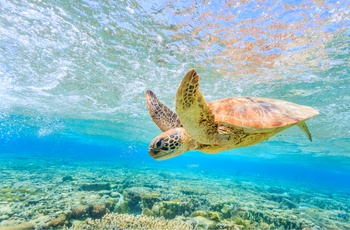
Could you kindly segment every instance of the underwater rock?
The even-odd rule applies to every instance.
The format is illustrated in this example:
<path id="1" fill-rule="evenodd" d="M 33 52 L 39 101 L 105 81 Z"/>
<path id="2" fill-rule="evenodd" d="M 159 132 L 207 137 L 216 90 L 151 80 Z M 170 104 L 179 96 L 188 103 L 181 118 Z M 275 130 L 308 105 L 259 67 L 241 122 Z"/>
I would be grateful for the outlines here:
<path id="1" fill-rule="evenodd" d="M 193 210 L 202 210 L 207 211 L 211 210 L 215 211 L 217 210 L 213 210 L 211 205 L 209 201 L 207 200 L 206 196 L 201 196 L 202 195 L 198 196 L 190 196 L 190 200 L 192 207 Z M 187 198 L 188 198 L 188 196 L 184 196 Z"/>
<path id="2" fill-rule="evenodd" d="M 5 215 L 12 216 L 14 211 L 13 212 L 13 208 L 9 205 L 1 205 L 0 208 L 0 215 Z"/>
<path id="3" fill-rule="evenodd" d="M 0 218 L 0 222 L 4 220 L 6 220 L 10 218 L 9 216 L 4 214 L 5 215 L 1 215 Z"/>
<path id="4" fill-rule="evenodd" d="M 197 210 L 193 212 L 192 211 L 191 217 L 201 216 L 202 217 L 207 218 L 208 215 L 207 212 L 206 212 L 202 210 Z"/>
<path id="5" fill-rule="evenodd" d="M 240 207 L 237 202 L 232 202 L 234 203 L 224 204 L 224 205 L 220 211 L 222 214 L 224 219 L 225 218 L 229 218 L 235 216 L 238 211 L 239 211 L 239 207 Z"/>
<path id="6" fill-rule="evenodd" d="M 288 199 L 287 198 L 283 198 L 281 202 L 281 204 L 285 206 L 290 209 L 297 208 L 298 208 L 298 205 L 294 203 Z"/>
<path id="7" fill-rule="evenodd" d="M 246 210 L 242 210 L 238 212 L 236 217 L 234 219 L 237 225 L 241 225 L 247 227 L 247 226 L 251 226 L 252 223 L 264 223 L 275 226 L 273 227 L 275 228 L 288 229 L 301 229 L 305 227 L 310 226 L 310 224 L 303 222 L 303 219 L 299 219 L 295 216 L 290 214 L 289 215 L 285 213 L 269 213 L 269 212 L 250 209 Z"/>
<path id="8" fill-rule="evenodd" d="M 34 230 L 35 228 L 35 227 L 32 223 L 28 222 L 23 222 L 21 223 L 17 223 L 10 225 L 0 226 L 0 229 L 3 230 Z"/>
<path id="9" fill-rule="evenodd" d="M 331 210 L 346 210 L 345 204 L 340 202 L 334 202 L 336 201 L 328 198 L 318 197 L 313 197 L 313 198 L 309 200 L 309 203 L 318 207 L 322 209 Z"/>
<path id="10" fill-rule="evenodd" d="M 209 212 L 208 213 L 208 219 L 216 222 L 220 222 L 222 219 L 222 214 L 218 212 L 215 212 L 211 211 Z"/>
<path id="11" fill-rule="evenodd" d="M 192 212 L 191 208 L 191 204 L 188 202 L 182 202 L 179 200 L 175 200 L 171 201 L 166 201 L 158 202 L 153 205 L 152 210 L 153 211 L 155 215 L 164 217 L 167 219 L 172 219 L 179 215 L 185 215 L 186 213 L 190 213 Z"/>
<path id="12" fill-rule="evenodd" d="M 62 178 L 63 183 L 64 182 L 69 181 L 73 181 L 73 177 L 69 175 L 65 176 Z"/>
<path id="13" fill-rule="evenodd" d="M 78 219 L 88 215 L 90 210 L 90 207 L 87 205 L 79 205 L 71 208 L 72 213 L 72 217 Z"/>
<path id="14" fill-rule="evenodd" d="M 154 212 L 148 208 L 144 208 L 143 207 L 142 212 L 141 214 L 147 216 L 155 216 Z"/>
<path id="15" fill-rule="evenodd" d="M 113 199 L 114 203 L 113 201 L 114 205 L 114 210 L 112 211 L 117 211 L 124 202 L 124 196 L 121 194 L 115 191 L 112 191 L 110 195 L 111 199 Z"/>
<path id="16" fill-rule="evenodd" d="M 228 220 L 224 220 L 221 222 L 216 224 L 214 228 L 216 230 L 216 229 L 227 230 L 239 230 L 243 229 L 239 227 L 233 222 L 235 221 Z"/>
<path id="17" fill-rule="evenodd" d="M 80 219 L 84 217 L 99 218 L 100 218 L 108 212 L 113 209 L 116 203 L 115 199 L 108 196 L 99 197 L 101 196 L 94 194 L 92 194 L 88 195 L 90 196 L 82 197 L 78 202 L 76 199 L 75 203 L 73 203 L 71 208 L 69 212 L 71 213 L 70 214 L 73 218 Z"/>
<path id="18" fill-rule="evenodd" d="M 110 190 L 111 188 L 110 183 L 86 183 L 88 184 L 83 184 L 80 186 L 83 191 L 95 191 L 106 190 Z"/>
<path id="19" fill-rule="evenodd" d="M 206 195 L 208 192 L 206 190 L 199 187 L 183 187 L 179 190 L 185 195 Z"/>
<path id="20" fill-rule="evenodd" d="M 345 212 L 340 212 L 337 214 L 337 218 L 340 219 L 341 219 L 348 222 L 350 217 L 350 212 L 349 214 Z"/>
<path id="21" fill-rule="evenodd" d="M 141 196 L 141 205 L 142 209 L 147 208 L 147 209 L 151 209 L 153 207 L 154 203 L 161 201 L 161 198 L 159 193 L 158 193 L 150 192 L 152 193 L 148 193 Z"/>
<path id="22" fill-rule="evenodd" d="M 265 230 L 270 229 L 270 225 L 264 222 L 261 222 L 260 224 L 260 228 L 263 230 Z"/>
<path id="23" fill-rule="evenodd" d="M 269 200 L 274 201 L 279 203 L 282 202 L 283 199 L 290 199 L 290 198 L 287 194 L 283 193 L 283 194 L 270 193 L 269 193 L 262 194 L 263 197 Z"/>
<path id="24" fill-rule="evenodd" d="M 245 229 L 249 229 L 251 228 L 250 223 L 250 221 L 249 220 L 245 220 L 239 217 L 236 217 L 235 219 L 234 217 L 234 221 L 236 225 L 237 225 L 241 228 Z"/>
<path id="25" fill-rule="evenodd" d="M 141 197 L 145 195 L 151 191 L 151 189 L 147 187 L 132 187 L 125 189 L 123 192 L 124 196 L 129 198 L 138 197 L 141 199 Z"/>
<path id="26" fill-rule="evenodd" d="M 37 204 L 42 200 L 38 197 L 31 197 L 27 200 L 27 204 L 29 205 L 33 205 Z"/>
<path id="27" fill-rule="evenodd" d="M 350 213 L 348 215 L 348 213 L 344 211 L 334 210 L 329 210 L 324 213 L 326 214 L 331 218 L 329 219 L 338 220 L 349 221 Z"/>
<path id="28" fill-rule="evenodd" d="M 98 194 L 101 196 L 110 196 L 111 192 L 110 190 L 101 190 L 97 192 L 99 193 Z"/>
<path id="29" fill-rule="evenodd" d="M 219 212 L 223 215 L 221 216 L 226 219 L 231 217 L 235 215 L 238 211 L 239 210 L 239 206 L 237 202 L 231 201 L 229 202 L 220 202 L 212 203 L 210 207 L 210 209 L 214 211 Z"/>
<path id="30" fill-rule="evenodd" d="M 123 195 L 118 192 L 114 191 L 113 190 L 110 194 L 111 197 L 114 198 L 118 198 Z"/>
<path id="31" fill-rule="evenodd" d="M 0 189 L 0 194 L 11 193 L 15 192 L 15 190 L 13 188 L 7 187 L 6 188 Z"/>
<path id="32" fill-rule="evenodd" d="M 46 226 L 48 222 L 52 219 L 52 217 L 45 215 L 40 215 L 38 216 L 30 222 L 33 222 L 34 224 L 36 229 L 44 229 L 48 228 Z"/>
<path id="33" fill-rule="evenodd" d="M 273 186 L 275 187 L 269 187 L 267 190 L 268 193 L 282 194 L 286 192 L 286 189 L 284 188 Z"/>
<path id="34" fill-rule="evenodd" d="M 158 175 L 164 179 L 169 179 L 169 180 L 173 178 L 174 176 L 172 174 L 165 172 L 160 172 Z"/>
<path id="35" fill-rule="evenodd" d="M 197 216 L 193 218 L 197 223 L 197 229 L 214 229 L 216 224 L 214 221 L 210 220 L 207 219 L 201 216 Z"/>
<path id="36" fill-rule="evenodd" d="M 132 187 L 127 189 L 126 188 L 123 192 L 124 198 L 124 203 L 119 206 L 117 210 L 118 212 L 140 214 L 142 211 L 141 203 L 142 197 L 146 196 L 146 200 L 147 200 L 147 195 L 151 190 L 150 188 L 146 187 Z M 146 201 L 146 203 L 144 204 L 148 207 L 149 206 Z"/>

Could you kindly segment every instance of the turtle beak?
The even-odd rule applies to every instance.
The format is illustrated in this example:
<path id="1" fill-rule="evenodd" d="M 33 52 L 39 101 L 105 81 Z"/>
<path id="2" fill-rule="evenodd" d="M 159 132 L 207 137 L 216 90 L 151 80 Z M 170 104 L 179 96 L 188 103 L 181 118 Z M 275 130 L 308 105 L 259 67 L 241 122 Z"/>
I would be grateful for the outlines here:
<path id="1" fill-rule="evenodd" d="M 153 158 L 156 158 L 158 153 L 161 151 L 154 149 L 151 147 L 149 147 L 148 151 L 150 156 Z"/>
<path id="2" fill-rule="evenodd" d="M 165 160 L 170 158 L 172 157 L 168 155 L 172 152 L 165 152 L 158 149 L 155 149 L 150 146 L 148 149 L 149 154 L 153 159 L 158 160 Z"/>

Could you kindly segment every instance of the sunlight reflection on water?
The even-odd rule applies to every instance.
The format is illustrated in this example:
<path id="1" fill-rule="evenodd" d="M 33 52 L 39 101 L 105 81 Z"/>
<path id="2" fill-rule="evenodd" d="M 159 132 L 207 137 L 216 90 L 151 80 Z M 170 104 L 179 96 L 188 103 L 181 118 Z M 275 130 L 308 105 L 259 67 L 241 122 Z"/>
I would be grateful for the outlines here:
<path id="1" fill-rule="evenodd" d="M 147 137 L 154 134 L 157 130 L 149 119 L 144 102 L 144 91 L 151 88 L 170 106 L 174 105 L 176 87 L 185 72 L 194 66 L 202 77 L 201 89 L 208 100 L 243 95 L 247 95 L 278 98 L 312 106 L 320 110 L 321 115 L 309 122 L 316 138 L 346 138 L 350 136 L 350 100 L 346 95 L 349 90 L 349 3 L 345 1 L 286 1 L 282 2 L 262 1 L 123 1 L 117 2 L 88 0 L 73 2 L 52 1 L 48 2 L 30 1 L 15 2 L 1 0 L 0 5 L 2 12 L 0 19 L 0 90 L 2 114 L 17 114 L 27 116 L 36 116 L 81 119 L 103 122 L 95 127 L 103 127 L 104 121 L 116 121 L 130 130 L 138 130 L 139 134 Z"/>

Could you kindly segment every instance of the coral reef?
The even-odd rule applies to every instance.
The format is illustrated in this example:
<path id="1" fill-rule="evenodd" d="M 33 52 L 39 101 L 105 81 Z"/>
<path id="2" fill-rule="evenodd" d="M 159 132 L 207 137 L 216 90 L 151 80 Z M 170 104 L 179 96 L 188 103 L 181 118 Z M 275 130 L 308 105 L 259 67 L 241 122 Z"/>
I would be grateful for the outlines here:
<path id="1" fill-rule="evenodd" d="M 234 179 L 220 175 L 210 175 L 189 169 L 154 169 L 146 167 L 129 165 L 111 165 L 104 163 L 100 165 L 89 162 L 80 163 L 68 168 L 57 167 L 52 158 L 50 162 L 54 167 L 36 167 L 37 163 L 30 162 L 23 166 L 22 162 L 17 166 L 15 159 L 9 166 L 1 165 L 0 177 L 5 178 L 0 185 L 0 229 L 43 229 L 52 228 L 57 229 L 66 228 L 79 229 L 83 228 L 94 229 L 108 228 L 114 224 L 122 229 L 148 228 L 155 229 L 177 229 L 297 229 L 350 229 L 349 217 L 350 207 L 350 197 L 345 193 L 338 191 L 328 192 L 324 189 L 300 185 L 295 182 L 279 182 L 237 175 Z M 17 170 L 14 166 L 21 168 Z"/>
<path id="2" fill-rule="evenodd" d="M 90 230 L 99 229 L 121 229 L 128 230 L 141 229 L 164 230 L 191 230 L 195 228 L 195 221 L 184 221 L 180 219 L 166 220 L 162 218 L 158 218 L 141 215 L 137 216 L 132 215 L 128 214 L 118 214 L 107 214 L 101 219 L 92 219 L 90 218 L 83 222 L 78 223 L 73 225 L 70 229 L 92 229 Z"/>

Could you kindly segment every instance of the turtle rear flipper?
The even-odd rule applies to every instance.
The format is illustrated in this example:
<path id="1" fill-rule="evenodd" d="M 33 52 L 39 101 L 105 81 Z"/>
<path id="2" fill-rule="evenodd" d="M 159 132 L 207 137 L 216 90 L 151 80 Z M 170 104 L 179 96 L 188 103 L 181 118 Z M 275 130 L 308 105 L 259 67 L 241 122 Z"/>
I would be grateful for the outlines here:
<path id="1" fill-rule="evenodd" d="M 303 131 L 311 142 L 312 142 L 312 137 L 310 132 L 305 122 L 301 122 L 297 124 L 299 128 Z"/>

